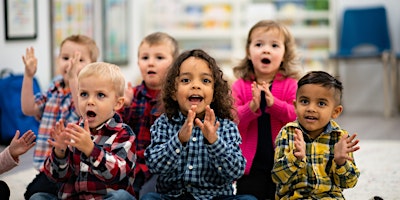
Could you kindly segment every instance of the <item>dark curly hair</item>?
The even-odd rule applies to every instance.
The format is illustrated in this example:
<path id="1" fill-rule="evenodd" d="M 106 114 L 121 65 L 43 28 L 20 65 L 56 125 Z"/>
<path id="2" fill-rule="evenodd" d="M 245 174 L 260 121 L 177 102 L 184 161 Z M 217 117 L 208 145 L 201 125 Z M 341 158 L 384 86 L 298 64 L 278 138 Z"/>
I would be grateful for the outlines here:
<path id="1" fill-rule="evenodd" d="M 168 71 L 165 82 L 162 89 L 161 95 L 163 106 L 164 111 L 168 118 L 172 120 L 172 117 L 177 116 L 180 110 L 178 102 L 172 98 L 176 92 L 176 80 L 180 73 L 180 67 L 183 62 L 189 58 L 193 57 L 201 59 L 207 62 L 212 72 L 214 80 L 215 80 L 213 88 L 214 88 L 213 97 L 214 98 L 210 106 L 214 111 L 216 116 L 220 118 L 234 120 L 233 113 L 234 109 L 233 104 L 233 98 L 231 94 L 231 90 L 229 85 L 227 81 L 223 77 L 223 73 L 216 63 L 215 59 L 209 55 L 204 51 L 200 49 L 192 49 L 194 50 L 189 50 L 182 53 L 178 56 Z"/>

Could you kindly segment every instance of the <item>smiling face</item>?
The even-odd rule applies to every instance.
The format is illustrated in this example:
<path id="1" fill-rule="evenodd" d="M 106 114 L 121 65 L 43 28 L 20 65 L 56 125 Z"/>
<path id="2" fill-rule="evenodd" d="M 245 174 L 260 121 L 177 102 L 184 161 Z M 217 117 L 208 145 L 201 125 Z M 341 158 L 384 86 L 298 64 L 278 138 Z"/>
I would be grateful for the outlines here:
<path id="1" fill-rule="evenodd" d="M 139 48 L 139 56 L 138 63 L 141 73 L 143 79 L 147 87 L 151 89 L 157 90 L 161 89 L 162 84 L 164 80 L 164 77 L 169 67 L 173 61 L 173 51 L 172 46 L 168 42 L 164 42 L 157 44 L 150 45 L 145 41 Z"/>
<path id="2" fill-rule="evenodd" d="M 213 75 L 206 61 L 202 59 L 193 57 L 189 57 L 189 58 L 182 62 L 179 75 L 176 79 L 176 92 L 172 98 L 178 102 L 181 112 L 186 116 L 188 112 L 192 105 L 197 105 L 196 113 L 198 118 L 202 118 L 205 111 L 206 105 L 210 105 L 213 100 L 214 84 L 214 80 Z"/>
<path id="3" fill-rule="evenodd" d="M 76 70 L 79 72 L 83 67 L 92 62 L 90 55 L 90 52 L 87 46 L 77 43 L 70 41 L 66 41 L 62 46 L 60 50 L 60 53 L 57 59 L 57 63 L 59 67 L 59 73 L 62 75 L 65 82 L 68 86 L 67 70 L 70 63 L 75 53 L 76 52 L 80 52 L 81 56 L 81 57 L 80 61 L 81 65 L 77 65 L 81 68 Z"/>
<path id="4" fill-rule="evenodd" d="M 118 97 L 114 87 L 110 78 L 106 78 L 98 75 L 91 75 L 81 79 L 78 84 L 78 102 L 79 108 L 83 118 L 88 120 L 90 128 L 95 128 L 105 122 L 109 119 L 113 117 L 115 111 L 121 108 L 123 104 L 123 97 Z"/>
<path id="5" fill-rule="evenodd" d="M 271 29 L 267 30 L 263 27 L 261 27 L 253 30 L 253 31 L 250 37 L 251 41 L 248 48 L 248 59 L 250 59 L 253 64 L 254 68 L 254 72 L 258 82 L 264 81 L 268 82 L 272 80 L 275 75 L 278 71 L 280 66 L 283 61 L 285 50 L 284 39 L 285 41 L 284 35 L 276 29 Z"/>
<path id="6" fill-rule="evenodd" d="M 332 86 L 332 88 L 323 87 L 322 85 L 314 84 L 307 84 L 302 86 L 298 89 L 295 103 L 294 103 L 298 121 L 307 131 L 309 135 L 313 138 L 315 138 L 323 132 L 324 128 L 329 122 L 330 120 L 338 117 L 344 108 L 336 102 L 335 97 L 335 90 Z"/>

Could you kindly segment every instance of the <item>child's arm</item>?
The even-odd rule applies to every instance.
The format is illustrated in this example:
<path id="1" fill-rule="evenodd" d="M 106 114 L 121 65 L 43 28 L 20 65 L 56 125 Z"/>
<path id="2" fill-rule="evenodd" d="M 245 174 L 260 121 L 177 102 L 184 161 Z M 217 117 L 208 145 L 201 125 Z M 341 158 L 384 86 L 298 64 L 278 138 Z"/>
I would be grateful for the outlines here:
<path id="1" fill-rule="evenodd" d="M 276 140 L 275 156 L 274 161 L 274 165 L 271 173 L 273 181 L 278 184 L 290 184 L 293 180 L 293 179 L 301 170 L 305 168 L 306 164 L 305 149 L 306 148 L 302 134 L 302 133 L 299 129 L 291 127 L 285 127 L 281 129 L 281 130 Z"/>
<path id="2" fill-rule="evenodd" d="M 76 124 L 68 124 L 66 130 L 70 139 L 65 142 L 69 145 L 81 151 L 84 155 L 81 156 L 82 160 L 80 161 L 89 165 L 89 171 L 99 179 L 102 181 L 109 183 L 113 183 L 123 180 L 134 168 L 136 159 L 134 142 L 135 138 L 134 134 L 130 132 L 126 129 L 122 129 L 109 138 L 114 138 L 112 144 L 100 146 L 96 144 L 92 140 L 87 119 L 85 119 L 83 128 Z"/>
<path id="3" fill-rule="evenodd" d="M 80 63 L 79 61 L 81 56 L 80 52 L 76 52 L 70 62 L 69 65 L 67 75 L 68 73 L 68 79 L 69 85 L 71 92 L 72 99 L 73 103 L 75 106 L 75 111 L 79 117 L 80 116 L 81 116 L 78 104 L 78 73 L 79 73 L 78 69 L 78 65 L 80 65 Z"/>
<path id="4" fill-rule="evenodd" d="M 355 186 L 358 180 L 360 173 L 358 169 L 354 163 L 353 153 L 361 148 L 356 145 L 360 142 L 356 138 L 357 134 L 356 133 L 349 137 L 347 133 L 341 137 L 339 141 L 335 144 L 334 151 L 334 161 L 336 165 L 334 176 L 334 182 L 342 188 L 351 188 Z"/>
<path id="5" fill-rule="evenodd" d="M 33 78 L 37 70 L 37 59 L 34 54 L 34 49 L 35 48 L 31 47 L 26 49 L 26 53 L 25 56 L 21 56 L 25 66 L 25 71 L 23 79 L 22 87 L 21 92 L 21 107 L 22 111 L 25 115 L 32 116 L 38 116 L 40 115 L 40 111 L 38 106 L 35 102 L 33 87 Z"/>

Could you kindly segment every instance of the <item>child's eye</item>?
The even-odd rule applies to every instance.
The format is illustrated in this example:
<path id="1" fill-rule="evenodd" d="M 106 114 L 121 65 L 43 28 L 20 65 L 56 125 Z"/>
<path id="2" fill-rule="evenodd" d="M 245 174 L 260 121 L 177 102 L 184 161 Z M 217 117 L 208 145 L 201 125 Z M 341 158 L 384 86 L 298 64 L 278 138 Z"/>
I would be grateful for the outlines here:
<path id="1" fill-rule="evenodd" d="M 258 47 L 262 47 L 264 45 L 261 43 L 256 43 L 255 46 Z"/>
<path id="2" fill-rule="evenodd" d="M 272 47 L 279 47 L 279 45 L 277 44 L 273 44 Z"/>
<path id="3" fill-rule="evenodd" d="M 96 95 L 100 98 L 104 98 L 106 95 L 103 93 L 99 93 Z"/>
<path id="4" fill-rule="evenodd" d="M 190 79 L 186 78 L 182 78 L 180 81 L 180 82 L 185 83 L 189 83 L 190 81 Z"/>
<path id="5" fill-rule="evenodd" d="M 209 79 L 203 79 L 203 82 L 206 83 L 210 83 L 213 82 Z"/>
<path id="6" fill-rule="evenodd" d="M 148 60 L 150 58 L 147 56 L 142 56 L 141 59 L 144 60 Z"/>
<path id="7" fill-rule="evenodd" d="M 157 56 L 158 61 L 159 60 L 163 60 L 165 58 L 162 56 Z"/>
<path id="8" fill-rule="evenodd" d="M 327 105 L 325 102 L 318 102 L 318 106 L 323 107 Z"/>
<path id="9" fill-rule="evenodd" d="M 309 101 L 305 99 L 301 99 L 300 102 L 302 105 L 306 105 L 310 102 Z"/>
<path id="10" fill-rule="evenodd" d="M 69 57 L 62 57 L 62 59 L 67 61 L 68 59 L 69 61 Z"/>
<path id="11" fill-rule="evenodd" d="M 82 97 L 87 97 L 89 95 L 85 92 L 81 92 L 80 95 Z"/>

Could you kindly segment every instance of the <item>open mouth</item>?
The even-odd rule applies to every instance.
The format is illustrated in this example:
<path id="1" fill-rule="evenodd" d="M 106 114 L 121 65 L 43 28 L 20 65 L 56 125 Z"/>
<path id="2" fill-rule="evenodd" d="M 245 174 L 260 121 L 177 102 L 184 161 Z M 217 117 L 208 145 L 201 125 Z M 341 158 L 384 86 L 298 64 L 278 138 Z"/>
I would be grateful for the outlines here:
<path id="1" fill-rule="evenodd" d="M 265 58 L 260 61 L 264 64 L 270 64 L 271 63 L 270 59 L 266 58 Z"/>
<path id="2" fill-rule="evenodd" d="M 156 72 L 152 71 L 148 71 L 147 74 L 156 74 Z"/>
<path id="3" fill-rule="evenodd" d="M 318 120 L 318 118 L 317 117 L 309 116 L 305 116 L 305 119 L 310 120 Z"/>
<path id="4" fill-rule="evenodd" d="M 92 111 L 87 111 L 86 116 L 89 117 L 96 117 L 96 113 Z"/>
<path id="5" fill-rule="evenodd" d="M 189 101 L 192 102 L 201 102 L 204 98 L 198 95 L 193 95 L 189 97 Z"/>

